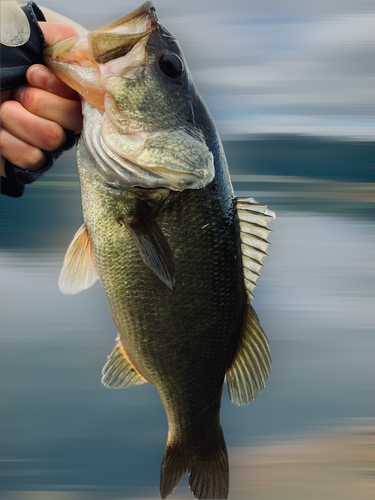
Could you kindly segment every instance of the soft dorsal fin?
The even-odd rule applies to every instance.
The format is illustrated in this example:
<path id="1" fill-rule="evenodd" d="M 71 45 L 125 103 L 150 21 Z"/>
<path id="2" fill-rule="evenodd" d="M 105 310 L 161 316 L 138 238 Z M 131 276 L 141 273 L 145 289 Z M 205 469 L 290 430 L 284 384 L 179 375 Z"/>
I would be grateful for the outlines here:
<path id="1" fill-rule="evenodd" d="M 75 294 L 93 285 L 98 278 L 95 266 L 92 244 L 87 229 L 86 224 L 83 224 L 75 235 L 66 253 L 62 270 L 59 279 L 59 289 L 65 294 Z"/>
<path id="2" fill-rule="evenodd" d="M 247 304 L 239 340 L 236 353 L 226 373 L 226 380 L 230 399 L 233 404 L 241 405 L 250 403 L 263 389 L 267 381 L 270 369 L 271 363 L 268 340 L 259 323 L 258 317 L 250 304 Z"/>
<path id="3" fill-rule="evenodd" d="M 124 388 L 145 383 L 146 379 L 138 372 L 131 362 L 127 359 L 125 351 L 121 344 L 120 338 L 117 338 L 117 343 L 108 356 L 108 360 L 102 371 L 103 376 L 102 379 L 102 383 L 109 388 Z"/>
<path id="4" fill-rule="evenodd" d="M 237 198 L 237 210 L 240 226 L 240 230 L 242 257 L 245 287 L 250 301 L 253 297 L 252 292 L 256 285 L 256 282 L 259 276 L 259 272 L 262 267 L 261 261 L 267 256 L 266 251 L 271 244 L 267 242 L 267 238 L 271 230 L 267 227 L 270 220 L 275 217 L 274 212 L 268 210 L 267 206 L 251 202 L 253 198 Z"/>

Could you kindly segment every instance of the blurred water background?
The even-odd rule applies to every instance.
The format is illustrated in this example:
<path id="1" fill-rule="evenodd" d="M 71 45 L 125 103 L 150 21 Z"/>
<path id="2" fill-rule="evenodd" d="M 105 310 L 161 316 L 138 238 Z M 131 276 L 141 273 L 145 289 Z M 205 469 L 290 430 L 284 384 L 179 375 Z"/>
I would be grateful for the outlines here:
<path id="1" fill-rule="evenodd" d="M 269 383 L 261 395 L 249 407 L 232 407 L 224 390 L 222 420 L 231 462 L 231 498 L 238 500 L 329 500 L 373 500 L 375 496 L 375 306 L 374 156 L 371 58 L 374 12 L 366 0 L 300 2 L 294 1 L 170 2 L 156 2 L 160 20 L 178 37 L 194 78 L 213 115 L 223 138 L 236 195 L 251 196 L 276 212 L 268 258 L 264 262 L 253 303 L 271 344 L 273 365 Z M 0 199 L 0 392 L 0 498 L 7 500 L 96 500 L 129 498 L 158 499 L 159 470 L 167 435 L 167 420 L 156 390 L 150 384 L 119 391 L 107 390 L 100 382 L 102 368 L 115 341 L 116 333 L 99 283 L 75 296 L 63 296 L 56 285 L 65 250 L 82 221 L 79 185 L 73 152 L 68 153 L 38 182 L 28 187 L 22 199 Z M 93 29 L 135 8 L 138 4 L 108 1 L 105 5 L 89 1 L 57 3 L 51 0 L 43 4 Z M 190 499 L 186 479 L 174 494 L 175 498 Z"/>

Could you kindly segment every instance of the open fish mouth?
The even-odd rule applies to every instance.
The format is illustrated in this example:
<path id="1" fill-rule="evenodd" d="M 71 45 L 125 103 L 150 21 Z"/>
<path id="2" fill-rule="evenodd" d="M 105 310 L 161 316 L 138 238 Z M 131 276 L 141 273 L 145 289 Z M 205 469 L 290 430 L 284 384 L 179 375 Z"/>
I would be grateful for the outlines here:
<path id="1" fill-rule="evenodd" d="M 126 55 L 134 46 L 139 41 L 143 38 L 152 33 L 157 24 L 157 16 L 152 2 L 147 2 L 131 13 L 110 24 L 96 31 L 88 34 L 88 43 L 90 52 L 94 60 L 99 63 L 105 63 L 113 59 Z"/>
<path id="2" fill-rule="evenodd" d="M 43 55 L 45 63 L 64 81 L 82 95 L 85 100 L 100 109 L 104 109 L 104 91 L 98 84 L 100 78 L 110 76 L 122 69 L 124 74 L 143 62 L 146 57 L 145 45 L 149 36 L 154 30 L 157 24 L 157 18 L 153 2 L 146 2 L 137 9 L 115 21 L 93 32 L 89 32 L 84 35 L 67 39 L 45 49 Z M 122 60 L 142 39 L 143 43 L 126 60 Z M 105 64 L 122 57 L 121 64 Z"/>
<path id="3" fill-rule="evenodd" d="M 76 62 L 80 63 L 80 56 L 84 59 L 82 62 L 90 60 L 97 63 L 102 64 L 125 55 L 132 49 L 137 42 L 149 34 L 155 29 L 157 22 L 156 12 L 152 2 L 147 2 L 129 14 L 95 31 L 79 37 L 74 37 L 60 42 L 51 47 L 47 48 L 44 52 L 44 58 L 50 57 L 50 61 L 55 62 L 74 57 L 71 51 L 77 55 Z"/>

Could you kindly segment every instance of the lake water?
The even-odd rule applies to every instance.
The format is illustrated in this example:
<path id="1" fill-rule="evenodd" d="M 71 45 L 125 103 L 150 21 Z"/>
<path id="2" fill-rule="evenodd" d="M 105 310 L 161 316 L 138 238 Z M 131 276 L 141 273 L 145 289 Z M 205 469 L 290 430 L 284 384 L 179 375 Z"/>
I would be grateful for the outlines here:
<path id="1" fill-rule="evenodd" d="M 128 498 L 158 498 L 159 472 L 167 435 L 167 420 L 156 390 L 148 384 L 121 391 L 109 390 L 100 384 L 101 370 L 115 341 L 116 333 L 99 283 L 76 296 L 65 296 L 58 290 L 57 281 L 65 250 L 81 221 L 78 185 L 73 161 L 71 166 L 58 166 L 19 200 L 1 199 L 0 304 L 1 310 L 0 350 L 1 402 L 0 497 L 7 500 L 39 499 L 66 500 Z M 320 184 L 313 188 L 305 178 L 296 192 L 294 180 L 257 178 L 250 193 L 247 184 L 236 182 L 235 187 L 241 196 L 251 194 L 277 212 L 277 217 L 272 223 L 271 247 L 255 291 L 254 307 L 270 340 L 273 364 L 267 388 L 250 406 L 232 407 L 225 390 L 222 412 L 222 423 L 230 455 L 241 447 L 257 446 L 297 436 L 308 436 L 352 422 L 366 421 L 375 416 L 375 338 L 374 277 L 375 234 L 373 217 L 340 215 L 337 203 L 333 211 L 321 210 L 322 192 L 343 192 L 336 185 L 322 190 Z M 190 499 L 186 481 L 175 493 L 175 498 Z M 299 198 L 304 191 L 310 202 Z M 291 203 L 299 193 L 298 205 Z"/>

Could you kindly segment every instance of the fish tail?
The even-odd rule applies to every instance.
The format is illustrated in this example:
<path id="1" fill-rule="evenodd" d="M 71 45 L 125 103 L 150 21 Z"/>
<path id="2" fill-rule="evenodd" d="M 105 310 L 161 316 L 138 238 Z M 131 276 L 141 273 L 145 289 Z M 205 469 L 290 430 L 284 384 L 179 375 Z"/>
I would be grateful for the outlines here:
<path id="1" fill-rule="evenodd" d="M 178 445 L 172 443 L 168 443 L 165 451 L 161 468 L 161 472 L 160 491 L 162 499 L 166 499 L 173 491 L 179 483 L 186 473 L 190 473 L 189 482 L 190 489 L 193 495 L 197 499 L 227 499 L 229 490 L 229 468 L 227 450 L 222 430 L 220 429 L 219 439 L 214 449 L 197 451 L 189 453 Z"/>
<path id="2" fill-rule="evenodd" d="M 174 490 L 185 475 L 190 472 L 192 460 L 192 457 L 186 454 L 180 446 L 174 443 L 169 442 L 166 447 L 161 467 L 160 486 L 160 494 L 162 499 L 166 499 Z"/>
<path id="3" fill-rule="evenodd" d="M 195 498 L 200 499 L 227 499 L 229 491 L 229 467 L 227 450 L 223 434 L 220 427 L 220 439 L 216 447 L 215 451 L 208 454 L 203 454 L 196 456 L 192 466 L 189 481 L 190 490 Z"/>

